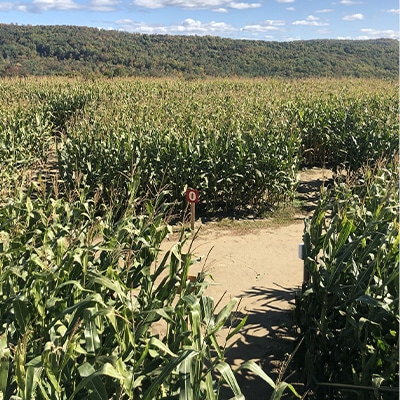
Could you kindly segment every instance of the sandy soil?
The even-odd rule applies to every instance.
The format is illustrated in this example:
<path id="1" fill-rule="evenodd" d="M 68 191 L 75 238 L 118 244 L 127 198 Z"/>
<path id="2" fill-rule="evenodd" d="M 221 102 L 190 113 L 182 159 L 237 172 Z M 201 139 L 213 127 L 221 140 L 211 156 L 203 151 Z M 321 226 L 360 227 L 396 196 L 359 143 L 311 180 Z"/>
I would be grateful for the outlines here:
<path id="1" fill-rule="evenodd" d="M 247 322 L 231 348 L 226 352 L 230 365 L 239 365 L 247 360 L 254 360 L 270 374 L 274 372 L 279 362 L 284 361 L 285 353 L 291 352 L 293 345 L 290 311 L 294 306 L 294 297 L 303 280 L 303 263 L 298 257 L 298 244 L 302 241 L 303 221 L 297 220 L 292 225 L 275 228 L 265 228 L 249 231 L 215 230 L 207 226 L 196 240 L 194 249 L 196 254 L 205 255 L 210 251 L 205 267 L 206 271 L 211 274 L 214 283 L 205 292 L 217 301 L 222 298 L 220 307 L 224 305 L 233 297 L 239 297 L 238 316 L 247 315 Z M 268 384 L 247 374 L 242 376 L 240 384 L 247 399 L 267 399 Z M 192 273 L 196 273 L 202 263 L 192 265 Z"/>
<path id="2" fill-rule="evenodd" d="M 254 227 L 247 221 L 242 229 L 239 223 L 231 227 L 224 227 L 219 224 L 196 222 L 195 229 L 200 228 L 199 232 L 192 245 L 192 251 L 203 259 L 198 263 L 193 265 L 191 273 L 196 275 L 199 270 L 204 269 L 213 277 L 213 283 L 205 292 L 214 298 L 215 302 L 222 298 L 220 305 L 225 305 L 233 296 L 240 299 L 238 310 L 238 316 L 248 315 L 247 322 L 230 349 L 226 353 L 229 364 L 238 365 L 247 360 L 255 360 L 275 381 L 282 370 L 282 364 L 294 348 L 294 338 L 291 311 L 294 307 L 295 292 L 301 287 L 303 280 L 303 261 L 298 258 L 298 246 L 302 241 L 304 218 L 312 212 L 318 200 L 320 187 L 332 176 L 330 170 L 313 169 L 300 173 L 298 197 L 303 203 L 302 213 L 295 216 L 288 225 L 280 226 L 266 221 L 254 221 Z M 271 389 L 267 383 L 249 373 L 238 376 L 239 383 L 246 399 L 270 399 Z M 222 393 L 221 398 L 231 398 L 233 393 L 227 391 Z M 283 375 L 285 379 L 293 383 L 293 379 Z M 297 386 L 300 392 L 303 387 Z"/>

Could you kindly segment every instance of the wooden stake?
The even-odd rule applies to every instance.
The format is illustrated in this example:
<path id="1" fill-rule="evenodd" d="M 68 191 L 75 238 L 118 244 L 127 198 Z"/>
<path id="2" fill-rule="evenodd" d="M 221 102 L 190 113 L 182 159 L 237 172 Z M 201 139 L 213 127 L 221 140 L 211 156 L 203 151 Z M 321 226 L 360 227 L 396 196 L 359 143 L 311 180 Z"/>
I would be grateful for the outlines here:
<path id="1" fill-rule="evenodd" d="M 190 203 L 191 209 L 191 229 L 194 230 L 195 214 L 195 203 L 193 202 Z"/>
<path id="2" fill-rule="evenodd" d="M 191 229 L 194 230 L 195 214 L 195 203 L 199 201 L 199 191 L 195 189 L 187 189 L 186 192 L 186 201 L 189 202 L 190 202 L 191 218 Z"/>

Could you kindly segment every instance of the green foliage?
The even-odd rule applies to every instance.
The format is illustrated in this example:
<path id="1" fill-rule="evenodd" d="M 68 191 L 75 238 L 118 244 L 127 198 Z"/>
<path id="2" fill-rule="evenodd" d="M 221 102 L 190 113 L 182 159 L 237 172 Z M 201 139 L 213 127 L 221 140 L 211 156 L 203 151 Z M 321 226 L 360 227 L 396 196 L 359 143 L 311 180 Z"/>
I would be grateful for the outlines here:
<path id="1" fill-rule="evenodd" d="M 338 384 L 348 384 L 373 388 L 389 388 L 398 387 L 399 293 L 399 275 L 398 166 L 396 161 L 380 163 L 373 167 L 366 166 L 347 179 L 339 179 L 332 191 L 325 192 L 311 220 L 306 221 L 304 237 L 307 258 L 304 265 L 311 274 L 311 282 L 305 284 L 296 301 L 296 318 L 304 344 L 302 365 L 309 385 L 313 379 L 319 382 Z M 369 398 L 369 393 L 359 389 L 358 398 Z M 384 392 L 384 399 L 392 398 L 389 392 Z"/>
<path id="2" fill-rule="evenodd" d="M 340 165 L 345 165 L 352 170 L 356 170 L 366 163 L 372 163 L 391 154 L 395 154 L 398 150 L 398 139 L 396 138 L 399 128 L 398 119 L 394 116 L 399 106 L 397 94 L 382 96 L 375 93 L 370 95 L 348 98 L 341 95 L 324 100 L 316 99 L 301 105 L 298 112 L 299 118 L 299 127 L 301 131 L 304 160 L 304 164 L 308 166 L 324 166 L 336 167 Z"/>
<path id="3" fill-rule="evenodd" d="M 59 148 L 60 177 L 72 188 L 82 175 L 86 184 L 94 191 L 100 189 L 107 201 L 128 198 L 128 183 L 136 173 L 141 176 L 140 196 L 167 187 L 170 192 L 169 200 L 182 202 L 185 187 L 194 187 L 201 191 L 200 213 L 222 211 L 227 212 L 244 210 L 250 206 L 255 211 L 293 197 L 296 183 L 296 175 L 300 166 L 333 166 L 344 165 L 353 170 L 358 168 L 362 162 L 372 162 L 383 156 L 390 157 L 398 151 L 397 93 L 388 86 L 375 88 L 373 92 L 365 86 L 373 82 L 361 81 L 348 83 L 348 92 L 337 91 L 342 82 L 329 82 L 325 81 L 285 82 L 272 80 L 267 82 L 233 80 L 229 81 L 183 82 L 172 80 L 162 81 L 123 80 L 110 83 L 93 84 L 88 90 L 93 93 L 92 100 L 86 104 L 84 113 L 81 118 L 68 126 L 68 136 Z M 325 94 L 319 93 L 324 86 Z"/>
<path id="4" fill-rule="evenodd" d="M 243 40 L 234 40 L 208 36 L 203 37 L 193 36 L 145 35 L 83 27 L 69 26 L 28 26 L 0 24 L 0 76 L 48 75 L 105 77 L 133 76 L 152 77 L 178 76 L 191 77 L 226 77 L 230 76 L 303 78 L 308 77 L 353 77 L 398 79 L 399 50 L 397 41 L 388 39 L 370 40 L 314 40 L 308 41 L 274 42 Z"/>
<path id="5" fill-rule="evenodd" d="M 165 223 L 173 205 L 183 211 L 184 188 L 192 186 L 201 190 L 200 212 L 256 210 L 293 198 L 299 166 L 339 163 L 348 167 L 349 173 L 359 167 L 361 159 L 373 162 L 381 156 L 395 158 L 398 127 L 396 84 L 382 80 L 215 80 L 193 81 L 142 79 L 89 80 L 54 78 L 50 79 L 5 79 L 0 81 L 1 99 L 0 244 L 0 390 L 6 399 L 89 399 L 127 398 L 216 399 L 224 381 L 237 399 L 242 396 L 233 371 L 225 362 L 224 347 L 217 342 L 218 331 L 226 324 L 237 300 L 232 300 L 216 315 L 214 301 L 204 294 L 205 277 L 201 273 L 193 283 L 188 277 L 191 255 L 182 253 L 186 232 L 166 254 L 159 249 L 170 228 Z M 335 199 L 326 197 L 308 229 L 309 267 L 314 280 L 300 298 L 298 313 L 305 344 L 310 347 L 307 360 L 316 364 L 310 375 L 322 379 L 331 366 L 317 345 L 326 350 L 339 333 L 333 354 L 344 347 L 347 360 L 361 360 L 361 364 L 336 362 L 331 377 L 351 376 L 357 384 L 392 385 L 395 377 L 393 360 L 398 331 L 393 322 L 398 323 L 397 296 L 398 228 L 394 206 L 398 198 L 391 185 L 397 179 L 394 171 L 381 169 L 372 172 L 367 169 L 354 187 L 343 183 L 336 188 Z M 274 388 L 273 398 L 281 398 L 287 389 L 297 396 L 292 386 L 284 382 L 276 384 L 252 362 L 240 366 L 255 372 Z M 229 339 L 242 328 L 244 320 L 229 334 Z M 343 325 L 329 325 L 332 312 L 332 318 Z M 328 294 L 318 290 L 329 287 Z M 336 298 L 340 305 L 330 306 Z M 351 301 L 345 299 L 350 290 Z"/>
<path id="6" fill-rule="evenodd" d="M 0 135 L 0 157 L 3 167 L 19 167 L 32 165 L 40 161 L 45 159 L 51 136 L 52 125 L 42 110 L 32 110 L 27 111 L 18 107 L 14 110 L 1 110 Z"/>
<path id="7" fill-rule="evenodd" d="M 107 204 L 118 202 L 123 210 L 129 200 L 132 181 L 140 175 L 138 196 L 143 198 L 167 187 L 169 203 L 178 202 L 178 210 L 182 210 L 185 187 L 194 187 L 202 191 L 198 212 L 239 212 L 250 208 L 253 213 L 294 197 L 298 167 L 346 165 L 349 169 L 357 169 L 363 161 L 372 162 L 382 156 L 391 157 L 397 152 L 397 92 L 391 82 L 363 80 L 349 81 L 308 80 L 304 81 L 215 80 L 205 81 L 151 80 L 121 80 L 92 82 L 77 80 L 54 79 L 49 80 L 3 81 L 1 87 L 13 100 L 0 106 L 0 112 L 4 115 L 0 148 L 10 169 L 32 166 L 36 163 L 48 164 L 49 156 L 64 183 L 70 190 L 76 187 L 90 189 L 92 195 L 100 193 L 101 200 Z M 6 179 L 2 184 L 4 189 L 15 184 Z"/>
<path id="8" fill-rule="evenodd" d="M 163 224 L 162 195 L 155 205 L 145 204 L 146 214 L 135 214 L 133 204 L 116 222 L 113 208 L 107 209 L 100 218 L 96 204 L 82 192 L 74 202 L 42 196 L 32 201 L 30 190 L 0 209 L 0 221 L 2 229 L 0 233 L 0 393 L 7 399 L 34 399 L 185 398 L 217 398 L 221 381 L 226 380 L 236 396 L 241 394 L 231 369 L 224 361 L 224 348 L 217 343 L 216 336 L 229 317 L 236 303 L 234 299 L 215 316 L 214 300 L 202 294 L 204 276 L 200 274 L 194 283 L 187 279 L 191 254 L 182 254 L 182 247 L 186 239 L 184 231 L 178 242 L 159 259 L 161 243 L 168 233 L 168 226 Z M 218 369 L 222 377 L 217 380 L 214 375 Z"/>
<path id="9" fill-rule="evenodd" d="M 185 187 L 194 187 L 200 190 L 202 202 L 200 212 L 222 210 L 226 211 L 239 210 L 250 205 L 256 208 L 289 198 L 294 192 L 298 162 L 299 137 L 293 133 L 294 113 L 286 107 L 277 107 L 275 116 L 255 97 L 263 88 L 247 83 L 222 81 L 185 83 L 174 81 L 122 81 L 110 84 L 105 83 L 90 89 L 99 94 L 95 102 L 86 105 L 84 117 L 68 126 L 68 136 L 59 148 L 60 176 L 69 187 L 74 187 L 79 176 L 85 176 L 85 183 L 94 191 L 100 188 L 104 197 L 110 201 L 116 197 L 124 199 L 128 196 L 128 181 L 138 173 L 141 178 L 140 196 L 167 186 L 170 193 L 170 201 L 182 202 Z M 238 96 L 247 88 L 253 92 L 243 99 Z"/>

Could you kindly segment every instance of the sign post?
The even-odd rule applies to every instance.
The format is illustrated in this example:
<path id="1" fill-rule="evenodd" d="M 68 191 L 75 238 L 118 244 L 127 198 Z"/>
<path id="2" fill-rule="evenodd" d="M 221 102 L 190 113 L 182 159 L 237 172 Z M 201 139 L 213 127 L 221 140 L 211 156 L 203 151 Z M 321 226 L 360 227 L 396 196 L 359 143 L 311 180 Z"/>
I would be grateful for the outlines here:
<path id="1" fill-rule="evenodd" d="M 186 192 L 186 201 L 190 203 L 191 211 L 191 229 L 194 230 L 195 212 L 195 203 L 199 202 L 199 191 L 195 189 L 187 189 Z"/>
<path id="2" fill-rule="evenodd" d="M 303 282 L 309 282 L 310 280 L 310 276 L 309 272 L 306 268 L 305 264 L 306 256 L 306 248 L 304 243 L 300 243 L 298 247 L 298 257 L 302 260 L 304 261 L 303 268 Z"/>

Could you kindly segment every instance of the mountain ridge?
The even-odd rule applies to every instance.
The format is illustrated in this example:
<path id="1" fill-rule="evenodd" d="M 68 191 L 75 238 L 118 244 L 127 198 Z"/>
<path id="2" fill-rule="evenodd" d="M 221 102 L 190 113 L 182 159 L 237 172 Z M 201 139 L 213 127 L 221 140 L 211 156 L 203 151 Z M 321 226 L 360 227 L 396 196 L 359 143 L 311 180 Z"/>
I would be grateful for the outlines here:
<path id="1" fill-rule="evenodd" d="M 398 79 L 399 69 L 399 42 L 393 39 L 351 40 L 318 39 L 303 41 L 283 42 L 231 39 L 209 36 L 151 35 L 84 27 L 61 25 L 24 25 L 0 24 L 0 76 L 55 75 L 97 77 L 133 76 L 162 77 L 172 76 L 195 77 L 272 77 L 295 78 L 322 77 L 358 77 Z"/>

